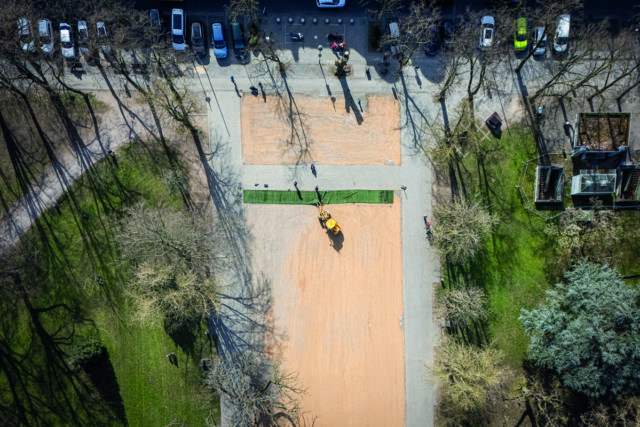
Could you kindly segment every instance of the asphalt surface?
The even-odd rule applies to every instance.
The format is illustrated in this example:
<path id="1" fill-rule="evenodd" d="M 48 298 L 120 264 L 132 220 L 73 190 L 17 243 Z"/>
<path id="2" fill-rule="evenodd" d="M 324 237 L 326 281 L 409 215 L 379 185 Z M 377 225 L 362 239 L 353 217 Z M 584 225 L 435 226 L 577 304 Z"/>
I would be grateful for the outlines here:
<path id="1" fill-rule="evenodd" d="M 314 0 L 296 0 L 294 9 L 291 0 L 270 0 L 260 2 L 260 10 L 265 10 L 267 15 L 275 13 L 326 13 L 345 16 L 350 15 L 357 16 L 365 14 L 367 7 L 361 6 L 359 0 L 346 0 L 345 8 L 329 9 L 318 9 Z M 135 7 L 141 10 L 159 9 L 168 16 L 173 8 L 181 8 L 188 12 L 209 13 L 224 13 L 225 1 L 211 1 L 195 0 L 173 1 L 139 0 L 135 2 Z M 585 16 L 601 17 L 610 16 L 616 19 L 628 19 L 633 13 L 633 6 L 639 3 L 628 0 L 585 0 L 583 12 Z M 475 11 L 492 8 L 485 0 L 448 0 L 437 3 L 442 10 L 443 16 L 449 17 L 462 14 L 468 9 Z M 535 7 L 536 0 L 528 0 L 525 4 L 529 7 Z M 406 0 L 403 3 L 406 9 L 413 2 Z M 636 9 L 635 15 L 640 14 L 640 9 Z"/>

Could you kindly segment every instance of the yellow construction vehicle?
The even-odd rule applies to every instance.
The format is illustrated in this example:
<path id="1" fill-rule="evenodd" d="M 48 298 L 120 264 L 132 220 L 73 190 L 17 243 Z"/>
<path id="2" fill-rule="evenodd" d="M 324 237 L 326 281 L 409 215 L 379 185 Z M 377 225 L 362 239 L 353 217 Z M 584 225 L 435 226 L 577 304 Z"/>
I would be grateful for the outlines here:
<path id="1" fill-rule="evenodd" d="M 341 230 L 340 226 L 335 220 L 331 218 L 331 215 L 329 211 L 325 210 L 321 204 L 318 204 L 319 213 L 318 218 L 322 225 L 325 227 L 335 235 L 339 234 Z"/>

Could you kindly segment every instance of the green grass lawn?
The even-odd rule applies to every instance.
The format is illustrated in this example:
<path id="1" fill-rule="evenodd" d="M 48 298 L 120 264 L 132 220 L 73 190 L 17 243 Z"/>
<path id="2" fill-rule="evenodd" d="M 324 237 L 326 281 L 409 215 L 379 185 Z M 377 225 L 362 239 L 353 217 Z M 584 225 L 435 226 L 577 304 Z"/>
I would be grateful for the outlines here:
<path id="1" fill-rule="evenodd" d="M 171 193 L 159 177 L 168 164 L 160 154 L 151 153 L 137 145 L 117 153 L 118 167 L 110 166 L 109 161 L 104 161 L 74 184 L 72 194 L 59 202 L 61 213 L 49 209 L 38 227 L 32 227 L 28 236 L 35 238 L 46 263 L 45 272 L 33 280 L 40 280 L 40 289 L 33 301 L 39 308 L 64 302 L 79 312 L 88 320 L 76 322 L 76 334 L 94 336 L 106 345 L 114 369 L 128 424 L 132 426 L 164 426 L 174 421 L 186 425 L 203 425 L 210 414 L 219 419 L 219 404 L 212 392 L 202 386 L 202 369 L 199 364 L 201 358 L 210 356 L 213 349 L 203 333 L 198 336 L 191 349 L 183 350 L 165 333 L 162 324 L 141 325 L 130 322 L 131 307 L 123 292 L 126 281 L 130 273 L 128 265 L 118 263 L 111 230 L 113 221 L 129 204 L 145 201 L 148 205 L 162 204 L 179 209 L 183 206 L 180 195 Z M 44 317 L 48 330 L 52 330 L 68 320 L 52 317 Z M 172 366 L 166 356 L 170 351 L 176 354 L 180 367 Z M 95 279 L 98 274 L 104 278 L 105 286 L 99 286 Z M 26 334 L 29 329 L 27 323 L 17 327 Z M 80 212 L 89 214 L 84 220 Z"/>
<path id="2" fill-rule="evenodd" d="M 525 210 L 520 194 L 516 188 L 522 171 L 522 162 L 536 157 L 534 139 L 523 128 L 515 126 L 510 129 L 510 133 L 504 132 L 501 139 L 492 139 L 489 145 L 490 152 L 484 162 L 486 178 L 479 179 L 478 168 L 475 158 L 469 156 L 465 162 L 471 181 L 464 181 L 470 189 L 482 189 L 482 194 L 487 194 L 492 211 L 499 216 L 500 222 L 486 245 L 486 254 L 480 257 L 472 272 L 476 284 L 484 288 L 487 295 L 490 314 L 488 329 L 490 340 L 505 353 L 507 363 L 517 370 L 527 349 L 528 340 L 518 319 L 521 308 L 530 308 L 542 301 L 545 290 L 549 288 L 549 274 L 547 248 L 547 237 L 543 232 L 545 223 L 543 219 Z M 532 161 L 527 172 L 527 181 L 532 182 L 536 164 Z M 533 201 L 532 184 L 524 187 L 528 197 Z M 481 193 L 472 197 L 482 198 Z"/>

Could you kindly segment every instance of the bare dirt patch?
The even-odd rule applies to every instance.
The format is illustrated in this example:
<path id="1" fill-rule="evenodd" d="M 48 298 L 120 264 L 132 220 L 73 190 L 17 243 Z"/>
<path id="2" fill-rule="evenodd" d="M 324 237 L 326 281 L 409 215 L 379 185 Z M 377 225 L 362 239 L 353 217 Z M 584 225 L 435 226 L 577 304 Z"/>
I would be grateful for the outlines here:
<path id="1" fill-rule="evenodd" d="M 316 419 L 316 426 L 356 425 L 361 426 L 396 426 L 404 424 L 405 397 L 404 388 L 404 345 L 401 318 L 403 312 L 402 295 L 401 206 L 397 196 L 393 205 L 334 205 L 327 207 L 344 229 L 344 240 L 334 242 L 320 226 L 316 216 L 318 211 L 312 206 L 246 205 L 246 213 L 253 237 L 253 268 L 257 275 L 264 275 L 271 284 L 274 301 L 272 314 L 276 329 L 281 335 L 269 341 L 266 350 L 267 355 L 282 359 L 284 370 L 298 373 L 299 385 L 307 389 L 301 403 L 307 420 Z"/>
<path id="2" fill-rule="evenodd" d="M 401 161 L 400 128 L 399 105 L 393 98 L 387 97 L 368 96 L 361 98 L 364 122 L 359 125 L 354 112 L 345 112 L 344 99 L 336 99 L 334 103 L 330 97 L 314 98 L 297 97 L 295 101 L 299 110 L 302 124 L 296 131 L 303 130 L 309 142 L 309 151 L 303 160 L 321 164 L 342 165 L 399 165 Z M 260 97 L 246 96 L 242 102 L 241 115 L 243 160 L 247 164 L 261 164 L 270 165 L 295 164 L 300 161 L 300 154 L 287 143 L 291 140 L 292 130 L 287 110 L 282 108 L 283 104 L 275 97 L 266 97 L 266 102 Z"/>

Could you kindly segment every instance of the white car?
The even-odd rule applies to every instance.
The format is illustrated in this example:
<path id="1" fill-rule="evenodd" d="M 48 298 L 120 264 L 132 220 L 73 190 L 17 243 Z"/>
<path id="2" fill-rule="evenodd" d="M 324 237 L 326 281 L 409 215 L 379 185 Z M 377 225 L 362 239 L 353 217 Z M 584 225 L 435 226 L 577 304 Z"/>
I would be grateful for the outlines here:
<path id="1" fill-rule="evenodd" d="M 346 2 L 346 0 L 316 0 L 317 7 L 320 8 L 335 8 L 344 7 Z"/>
<path id="2" fill-rule="evenodd" d="M 533 55 L 537 56 L 545 54 L 546 50 L 546 43 L 547 37 L 545 33 L 545 29 L 546 28 L 542 27 L 535 28 L 533 45 L 532 45 L 535 49 Z"/>
<path id="3" fill-rule="evenodd" d="M 556 30 L 554 38 L 554 51 L 558 53 L 565 52 L 568 46 L 569 37 L 570 19 L 570 15 L 565 14 L 559 16 L 557 20 Z"/>
<path id="4" fill-rule="evenodd" d="M 59 25 L 60 38 L 61 42 L 61 51 L 64 58 L 69 59 L 75 59 L 74 45 L 73 41 L 72 30 L 70 26 L 64 22 Z"/>
<path id="5" fill-rule="evenodd" d="M 495 25 L 495 19 L 491 16 L 483 16 L 480 21 L 481 27 L 481 31 L 479 47 L 483 50 L 486 49 L 491 48 L 493 41 Z"/>
<path id="6" fill-rule="evenodd" d="M 111 48 L 108 43 L 108 38 L 104 22 L 97 22 L 97 27 L 98 41 L 101 45 L 101 49 L 104 55 L 109 55 L 111 52 Z"/>
<path id="7" fill-rule="evenodd" d="M 41 19 L 38 24 L 40 49 L 46 54 L 52 54 L 54 47 L 54 40 L 51 21 L 47 19 Z"/>
<path id="8" fill-rule="evenodd" d="M 212 23 L 212 44 L 215 57 L 219 59 L 225 59 L 228 55 L 228 50 L 224 39 L 222 27 L 222 23 Z"/>
<path id="9" fill-rule="evenodd" d="M 172 11 L 171 26 L 172 42 L 174 50 L 183 51 L 186 49 L 185 36 L 185 22 L 186 20 L 184 12 L 182 9 L 173 9 Z"/>
<path id="10" fill-rule="evenodd" d="M 23 52 L 34 52 L 35 50 L 34 41 L 32 35 L 33 34 L 31 29 L 30 20 L 23 18 L 18 19 L 19 41 Z"/>

